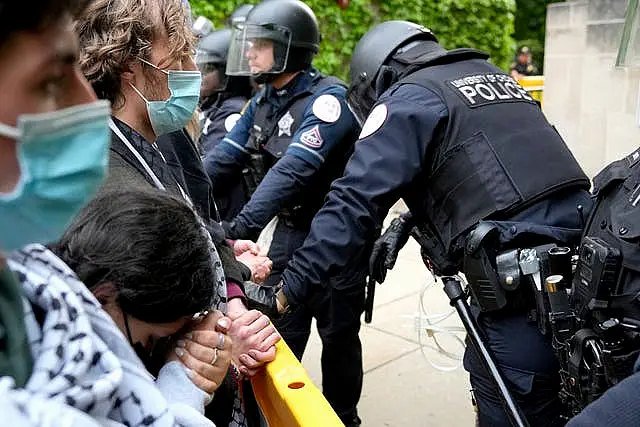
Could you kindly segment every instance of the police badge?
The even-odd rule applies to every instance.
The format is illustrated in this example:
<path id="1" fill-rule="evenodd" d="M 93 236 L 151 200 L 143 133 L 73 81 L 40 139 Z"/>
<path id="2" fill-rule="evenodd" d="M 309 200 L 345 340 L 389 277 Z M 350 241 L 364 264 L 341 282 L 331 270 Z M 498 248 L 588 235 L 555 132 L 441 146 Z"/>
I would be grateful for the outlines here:
<path id="1" fill-rule="evenodd" d="M 291 131 L 291 127 L 294 122 L 294 119 L 291 114 L 290 111 L 286 111 L 288 112 L 278 121 L 278 136 L 286 135 L 287 136 L 292 136 Z"/>

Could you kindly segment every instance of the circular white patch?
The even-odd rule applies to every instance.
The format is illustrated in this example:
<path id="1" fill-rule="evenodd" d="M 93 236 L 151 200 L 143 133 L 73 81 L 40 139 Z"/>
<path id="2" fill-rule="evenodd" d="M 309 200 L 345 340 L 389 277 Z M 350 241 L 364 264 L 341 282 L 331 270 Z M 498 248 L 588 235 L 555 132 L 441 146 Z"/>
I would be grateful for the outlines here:
<path id="1" fill-rule="evenodd" d="M 312 106 L 312 110 L 313 114 L 321 120 L 328 123 L 332 123 L 336 122 L 339 118 L 341 114 L 341 106 L 339 101 L 334 95 L 325 94 L 318 97 L 314 102 Z"/>
<path id="2" fill-rule="evenodd" d="M 387 117 L 388 109 L 385 104 L 380 104 L 373 109 L 367 118 L 363 126 L 360 134 L 359 139 L 365 138 L 371 135 L 381 128 L 385 121 Z"/>
<path id="3" fill-rule="evenodd" d="M 230 115 L 226 118 L 224 124 L 226 132 L 230 132 L 233 128 L 242 115 L 238 113 L 235 113 Z"/>

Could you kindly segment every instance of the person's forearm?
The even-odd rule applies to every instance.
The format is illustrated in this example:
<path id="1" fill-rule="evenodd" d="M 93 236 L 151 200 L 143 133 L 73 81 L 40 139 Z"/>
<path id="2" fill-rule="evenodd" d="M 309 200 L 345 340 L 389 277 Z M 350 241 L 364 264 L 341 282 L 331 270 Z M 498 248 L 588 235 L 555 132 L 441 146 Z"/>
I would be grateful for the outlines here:
<path id="1" fill-rule="evenodd" d="M 227 315 L 233 320 L 240 316 L 248 311 L 246 304 L 241 298 L 235 298 L 228 301 L 227 306 Z"/>
<path id="2" fill-rule="evenodd" d="M 239 299 L 241 303 L 246 306 L 246 297 L 240 285 L 232 281 L 227 280 L 227 298 L 229 303 L 234 300 Z M 234 305 L 236 304 L 238 303 L 234 303 Z"/>

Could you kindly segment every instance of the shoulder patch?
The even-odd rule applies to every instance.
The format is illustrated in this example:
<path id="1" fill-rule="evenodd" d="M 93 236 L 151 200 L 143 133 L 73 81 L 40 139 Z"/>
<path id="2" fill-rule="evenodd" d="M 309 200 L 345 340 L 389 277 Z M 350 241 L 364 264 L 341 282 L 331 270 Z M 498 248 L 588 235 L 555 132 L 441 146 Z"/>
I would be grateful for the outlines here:
<path id="1" fill-rule="evenodd" d="M 365 138 L 373 134 L 380 129 L 386 120 L 388 112 L 387 104 L 380 104 L 375 107 L 371 112 L 367 118 L 363 126 L 360 134 L 359 139 Z"/>
<path id="2" fill-rule="evenodd" d="M 300 141 L 304 144 L 312 148 L 320 148 L 324 142 L 321 135 L 318 125 L 317 125 L 312 128 L 302 133 L 300 137 Z"/>
<path id="3" fill-rule="evenodd" d="M 312 113 L 321 120 L 328 123 L 333 123 L 337 121 L 341 114 L 341 105 L 339 100 L 335 96 L 328 94 L 323 94 L 315 100 L 312 106 Z"/>
<path id="4" fill-rule="evenodd" d="M 224 126 L 226 131 L 229 132 L 231 131 L 237 122 L 241 117 L 241 113 L 235 113 L 228 116 L 227 117 L 224 122 Z"/>

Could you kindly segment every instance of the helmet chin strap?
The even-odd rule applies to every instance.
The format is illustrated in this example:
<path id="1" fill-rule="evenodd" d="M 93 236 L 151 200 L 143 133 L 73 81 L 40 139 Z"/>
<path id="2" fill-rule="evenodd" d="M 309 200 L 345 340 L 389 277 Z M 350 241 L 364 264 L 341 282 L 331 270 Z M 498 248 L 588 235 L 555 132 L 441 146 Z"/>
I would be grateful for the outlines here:
<path id="1" fill-rule="evenodd" d="M 395 68 L 387 65 L 383 65 L 380 69 L 374 85 L 377 99 L 385 92 L 395 83 L 399 80 L 399 74 Z"/>

